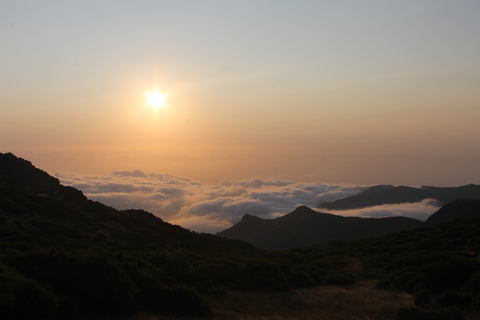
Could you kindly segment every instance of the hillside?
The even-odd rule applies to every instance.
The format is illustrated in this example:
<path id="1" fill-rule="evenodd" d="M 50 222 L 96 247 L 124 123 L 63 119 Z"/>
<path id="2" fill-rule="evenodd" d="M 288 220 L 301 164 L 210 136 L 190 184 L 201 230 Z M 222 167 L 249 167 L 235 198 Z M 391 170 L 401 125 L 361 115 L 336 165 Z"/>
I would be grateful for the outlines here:
<path id="1" fill-rule="evenodd" d="M 375 237 L 390 233 L 413 229 L 422 226 L 422 221 L 404 217 L 374 218 L 344 217 L 331 214 L 317 212 L 305 206 L 300 206 L 292 212 L 276 219 L 266 220 L 246 214 L 241 221 L 230 228 L 216 234 L 216 235 L 230 239 L 239 239 L 250 243 L 261 249 L 272 250 L 282 250 L 328 242 L 334 240 L 347 241 Z"/>
<path id="2" fill-rule="evenodd" d="M 480 218 L 480 199 L 458 199 L 441 207 L 438 211 L 433 214 L 427 219 L 423 225 L 425 227 L 429 227 L 444 223 L 453 221 L 457 219 L 465 219 Z"/>
<path id="3" fill-rule="evenodd" d="M 168 252 L 218 249 L 222 247 L 239 246 L 247 249 L 247 245 L 237 242 L 228 242 L 208 234 L 199 234 L 165 222 L 148 212 L 141 210 L 127 210 L 121 211 L 87 199 L 82 192 L 74 188 L 61 185 L 57 179 L 36 168 L 28 161 L 18 158 L 11 154 L 0 154 L 0 226 L 2 226 L 0 233 L 3 243 L 14 242 L 24 239 L 39 244 L 81 248 L 97 247 L 102 248 L 150 248 Z"/>
<path id="4" fill-rule="evenodd" d="M 480 185 L 471 184 L 458 187 L 431 187 L 433 186 L 415 187 L 384 185 L 374 186 L 356 195 L 351 196 L 331 202 L 324 202 L 317 205 L 318 208 L 333 210 L 344 210 L 368 207 L 385 204 L 391 204 L 420 202 L 425 199 L 434 199 L 443 204 L 451 202 L 457 199 L 480 199 Z"/>
<path id="5" fill-rule="evenodd" d="M 244 242 L 223 239 L 212 235 L 198 234 L 167 223 L 143 210 L 119 211 L 88 199 L 78 190 L 60 185 L 56 179 L 36 168 L 29 162 L 9 154 L 0 154 L 0 319 L 132 319 L 294 319 L 300 317 L 307 319 L 353 319 L 359 314 L 373 320 L 426 318 L 437 319 L 479 319 L 480 313 L 480 219 L 456 220 L 428 228 L 418 228 L 375 238 L 351 241 L 337 241 L 286 251 L 262 251 Z M 315 220 L 318 216 L 309 208 L 302 207 L 281 218 L 282 224 L 295 225 L 298 219 Z M 246 224 L 259 225 L 270 222 L 248 215 L 244 219 Z M 464 212 L 460 204 L 449 207 L 447 216 L 455 216 L 455 212 Z M 321 219 L 338 221 L 337 216 L 320 214 Z M 475 204 L 462 201 L 475 211 Z"/>
<path id="6" fill-rule="evenodd" d="M 117 210 L 86 198 L 81 191 L 71 187 L 62 186 L 57 179 L 34 167 L 30 162 L 10 154 L 0 154 L 0 319 L 77 319 L 93 316 L 110 317 L 120 315 L 130 315 L 147 311 L 158 314 L 209 316 L 211 312 L 210 308 L 189 282 L 194 264 L 198 267 L 197 271 L 204 272 L 203 278 L 210 274 L 205 269 L 210 255 L 230 260 L 232 253 L 256 257 L 260 252 L 245 242 L 227 240 L 208 234 L 199 234 L 165 222 L 144 210 Z M 205 288 L 220 280 L 214 278 L 199 287 Z M 203 262 L 196 262 L 200 255 L 206 258 Z M 240 273 L 248 273 L 248 269 L 241 269 Z"/>

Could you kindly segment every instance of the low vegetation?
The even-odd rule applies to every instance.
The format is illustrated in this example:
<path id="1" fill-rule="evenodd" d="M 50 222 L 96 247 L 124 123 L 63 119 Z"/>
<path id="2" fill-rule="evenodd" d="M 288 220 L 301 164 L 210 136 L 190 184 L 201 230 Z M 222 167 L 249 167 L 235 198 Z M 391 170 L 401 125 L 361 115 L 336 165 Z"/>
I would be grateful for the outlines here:
<path id="1" fill-rule="evenodd" d="M 382 237 L 346 242 L 337 241 L 286 251 L 263 251 L 245 243 L 193 232 L 166 223 L 147 212 L 139 210 L 118 211 L 96 202 L 88 201 L 77 189 L 61 187 L 47 194 L 37 194 L 8 183 L 0 184 L 0 319 L 179 319 L 344 319 L 478 319 L 480 315 L 480 219 L 460 220 L 432 227 L 390 234 Z"/>
<path id="2" fill-rule="evenodd" d="M 353 314 L 361 314 L 373 319 L 396 319 L 414 319 L 412 315 L 418 313 L 420 318 L 431 317 L 436 320 L 441 312 L 466 316 L 480 312 L 480 267 L 477 256 L 480 245 L 480 220 L 453 222 L 432 228 L 393 234 L 380 238 L 349 242 L 332 242 L 322 245 L 281 252 L 267 252 L 250 248 L 242 254 L 231 252 L 161 252 L 147 249 L 137 250 L 126 248 L 76 248 L 61 246 L 41 245 L 23 240 L 16 242 L 1 242 L 0 269 L 0 317 L 7 319 L 80 319 L 86 316 L 109 317 L 133 317 L 137 314 L 225 319 L 264 319 L 272 316 L 281 319 L 354 319 Z"/>

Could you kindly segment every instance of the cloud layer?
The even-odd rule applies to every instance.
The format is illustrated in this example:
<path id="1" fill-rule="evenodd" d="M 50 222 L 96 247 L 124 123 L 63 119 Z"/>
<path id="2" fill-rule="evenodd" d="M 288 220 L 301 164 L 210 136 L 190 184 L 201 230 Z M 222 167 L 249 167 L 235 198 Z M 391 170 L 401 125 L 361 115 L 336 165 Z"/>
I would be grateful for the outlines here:
<path id="1" fill-rule="evenodd" d="M 408 217 L 424 221 L 433 213 L 441 207 L 441 203 L 434 199 L 425 199 L 420 202 L 414 203 L 388 204 L 381 205 L 364 208 L 347 210 L 323 210 L 321 211 L 344 216 L 379 218 L 384 217 L 392 217 L 401 216 Z"/>
<path id="2" fill-rule="evenodd" d="M 117 171 L 107 174 L 91 176 L 61 172 L 56 174 L 62 183 L 82 190 L 89 199 L 98 201 L 118 209 L 144 209 L 171 223 L 180 225 L 186 228 L 200 232 L 216 233 L 229 227 L 238 222 L 246 213 L 264 218 L 274 218 L 290 212 L 300 205 L 306 205 L 312 208 L 325 201 L 332 201 L 352 195 L 366 189 L 368 187 L 346 184 L 302 183 L 280 180 L 271 180 L 258 178 L 246 181 L 225 181 L 217 185 L 205 185 L 200 182 L 166 174 L 153 174 L 136 170 L 132 171 Z M 413 204 L 387 205 L 356 210 L 338 211 L 332 213 L 348 216 L 378 217 L 403 215 L 423 220 L 438 209 L 439 205 L 435 201 L 428 200 Z"/>

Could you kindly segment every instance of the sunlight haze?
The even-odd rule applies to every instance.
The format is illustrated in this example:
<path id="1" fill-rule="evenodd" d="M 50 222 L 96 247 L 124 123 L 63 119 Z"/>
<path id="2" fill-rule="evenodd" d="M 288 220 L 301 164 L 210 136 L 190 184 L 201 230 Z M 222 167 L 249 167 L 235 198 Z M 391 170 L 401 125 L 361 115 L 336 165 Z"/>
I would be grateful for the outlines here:
<path id="1" fill-rule="evenodd" d="M 480 128 L 478 124 L 480 117 L 480 2 L 471 0 L 447 1 L 79 1 L 7 1 L 0 3 L 0 149 L 27 159 L 48 172 L 104 173 L 119 170 L 140 170 L 153 173 L 171 174 L 210 183 L 259 177 L 309 182 L 454 186 L 480 182 Z M 146 102 L 146 92 L 157 96 Z"/>

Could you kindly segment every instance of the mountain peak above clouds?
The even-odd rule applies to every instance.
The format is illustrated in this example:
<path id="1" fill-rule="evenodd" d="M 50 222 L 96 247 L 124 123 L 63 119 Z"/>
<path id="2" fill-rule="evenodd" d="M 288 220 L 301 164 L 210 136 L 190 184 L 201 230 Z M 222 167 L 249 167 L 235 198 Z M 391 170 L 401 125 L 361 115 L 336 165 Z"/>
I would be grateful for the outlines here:
<path id="1" fill-rule="evenodd" d="M 216 234 L 218 236 L 245 241 L 250 243 L 261 249 L 274 250 L 282 250 L 322 243 L 334 240 L 343 240 L 347 241 L 384 235 L 393 232 L 408 230 L 421 226 L 421 221 L 405 217 L 373 218 L 345 217 L 327 213 L 318 212 L 306 206 L 300 206 L 293 211 L 278 218 L 269 220 L 263 219 L 249 215 L 244 216 L 242 220 L 230 228 Z"/>
<path id="2" fill-rule="evenodd" d="M 409 230 L 421 227 L 430 227 L 441 223 L 453 221 L 457 219 L 480 218 L 480 199 L 458 199 L 444 205 L 436 212 L 431 215 L 426 222 L 402 216 L 379 218 L 346 217 L 334 214 L 318 212 L 306 206 L 297 207 L 294 211 L 272 220 L 266 220 L 250 215 L 245 215 L 241 221 L 230 228 L 218 233 L 218 236 L 246 241 L 262 249 L 273 250 L 280 250 L 323 243 L 335 240 L 349 241 L 366 238 L 371 238 L 391 233 Z M 469 185 L 464 187 L 452 188 L 445 188 L 425 187 L 429 189 L 441 189 L 440 195 L 446 199 L 454 195 L 458 196 L 467 195 L 479 186 Z M 388 186 L 379 186 L 369 191 L 375 193 L 379 190 L 392 190 L 398 187 Z M 403 190 L 415 188 L 402 187 Z"/>
<path id="3" fill-rule="evenodd" d="M 437 187 L 431 186 L 413 187 L 403 186 L 381 185 L 371 187 L 359 194 L 336 200 L 337 201 L 319 203 L 316 207 L 330 210 L 342 210 L 355 209 L 387 204 L 413 203 L 428 199 L 433 199 L 439 201 L 442 205 L 458 199 L 480 199 L 480 185 L 469 184 L 464 186 L 454 187 Z"/>
<path id="4" fill-rule="evenodd" d="M 319 212 L 317 212 L 307 206 L 303 205 L 302 205 L 298 207 L 293 211 L 287 215 L 296 216 L 306 216 L 317 213 Z"/>

